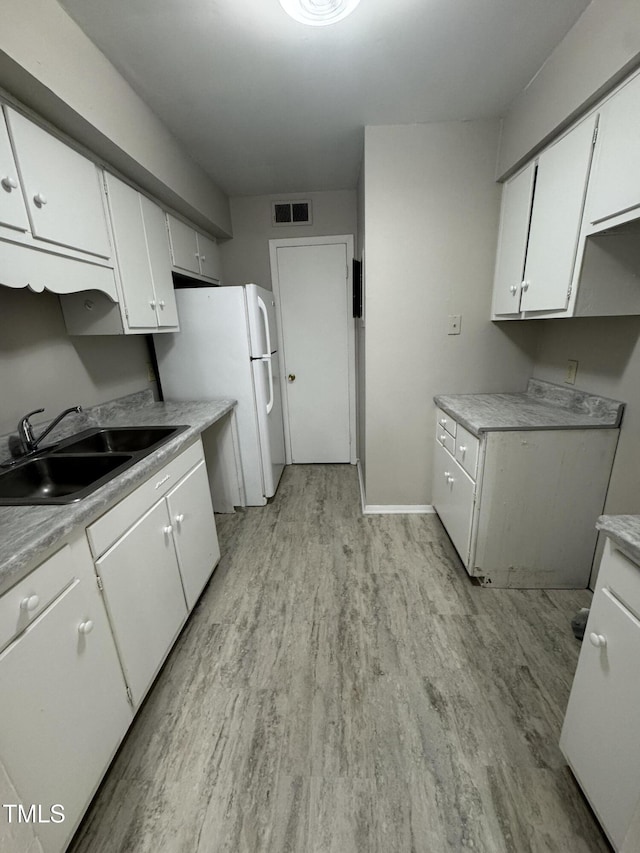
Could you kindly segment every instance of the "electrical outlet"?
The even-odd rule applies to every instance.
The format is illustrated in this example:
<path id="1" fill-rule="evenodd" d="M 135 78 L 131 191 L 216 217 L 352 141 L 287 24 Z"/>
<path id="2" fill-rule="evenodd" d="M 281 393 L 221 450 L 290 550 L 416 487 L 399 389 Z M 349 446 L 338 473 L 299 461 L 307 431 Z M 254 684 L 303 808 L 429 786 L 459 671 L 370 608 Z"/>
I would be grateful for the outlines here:
<path id="1" fill-rule="evenodd" d="M 569 359 L 567 365 L 567 369 L 565 381 L 566 384 L 575 384 L 578 366 L 578 361 L 576 360 Z"/>
<path id="2" fill-rule="evenodd" d="M 460 334 L 461 328 L 461 323 L 462 315 L 448 315 L 447 335 L 456 335 Z"/>

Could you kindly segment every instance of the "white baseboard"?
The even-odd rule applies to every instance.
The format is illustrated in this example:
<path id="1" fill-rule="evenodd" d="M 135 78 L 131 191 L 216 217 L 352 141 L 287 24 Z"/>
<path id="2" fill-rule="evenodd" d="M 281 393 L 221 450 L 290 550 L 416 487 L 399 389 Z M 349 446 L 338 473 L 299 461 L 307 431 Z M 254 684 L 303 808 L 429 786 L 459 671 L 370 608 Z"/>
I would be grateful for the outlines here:
<path id="1" fill-rule="evenodd" d="M 435 508 L 431 505 L 369 505 L 365 503 L 365 491 L 361 465 L 358 459 L 357 466 L 359 480 L 362 512 L 364 515 L 375 514 L 428 514 L 435 513 Z"/>

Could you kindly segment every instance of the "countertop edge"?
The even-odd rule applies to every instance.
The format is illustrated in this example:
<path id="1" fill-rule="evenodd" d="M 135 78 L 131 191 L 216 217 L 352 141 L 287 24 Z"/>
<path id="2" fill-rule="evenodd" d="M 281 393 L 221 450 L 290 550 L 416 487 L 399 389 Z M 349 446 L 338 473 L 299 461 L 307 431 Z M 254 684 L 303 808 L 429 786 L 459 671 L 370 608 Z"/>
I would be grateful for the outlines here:
<path id="1" fill-rule="evenodd" d="M 604 515 L 599 517 L 596 523 L 596 528 L 613 541 L 616 546 L 630 559 L 640 567 L 640 515 Z"/>
<path id="2" fill-rule="evenodd" d="M 0 552 L 0 597 L 25 577 L 81 527 L 85 527 L 125 497 L 193 442 L 209 427 L 231 412 L 238 403 L 232 399 L 155 403 L 135 409 L 102 417 L 101 426 L 148 425 L 157 420 L 166 422 L 169 417 L 173 425 L 189 423 L 189 428 L 180 433 L 78 503 L 52 507 L 28 506 L 0 507 L 0 533 L 5 535 L 21 514 L 30 513 L 37 523 L 36 531 L 28 533 L 28 540 L 17 544 L 13 553 L 5 556 Z"/>

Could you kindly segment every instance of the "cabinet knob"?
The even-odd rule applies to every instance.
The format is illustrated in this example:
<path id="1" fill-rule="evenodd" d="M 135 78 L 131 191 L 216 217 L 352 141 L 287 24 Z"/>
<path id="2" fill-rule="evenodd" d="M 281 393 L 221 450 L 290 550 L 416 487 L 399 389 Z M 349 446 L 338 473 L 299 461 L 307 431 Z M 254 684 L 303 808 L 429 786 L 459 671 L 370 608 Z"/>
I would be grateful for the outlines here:
<path id="1" fill-rule="evenodd" d="M 510 291 L 512 295 L 515 295 L 518 289 L 518 285 L 514 284 L 510 286 Z"/>
<path id="2" fill-rule="evenodd" d="M 168 536 L 172 534 L 173 530 L 173 526 L 172 525 L 168 525 L 163 528 L 163 530 L 164 534 Z"/>
<path id="3" fill-rule="evenodd" d="M 440 441 L 444 443 L 446 439 L 446 434 L 444 433 L 440 435 Z"/>
<path id="4" fill-rule="evenodd" d="M 152 310 L 155 310 L 156 306 L 156 302 L 155 300 L 151 300 L 150 303 L 149 303 Z"/>
<path id="5" fill-rule="evenodd" d="M 93 630 L 94 626 L 94 622 L 91 620 L 87 620 L 79 624 L 78 628 L 78 632 L 84 635 L 89 634 Z"/>
<path id="6" fill-rule="evenodd" d="M 530 282 L 526 280 L 524 281 L 523 281 L 521 286 L 523 291 L 525 292 L 529 289 L 530 283 Z"/>
<path id="7" fill-rule="evenodd" d="M 175 520 L 178 525 L 182 524 L 182 521 L 183 523 L 185 517 L 183 513 L 176 515 Z"/>
<path id="8" fill-rule="evenodd" d="M 20 608 L 25 611 L 33 611 L 39 606 L 40 600 L 38 595 L 34 594 L 21 600 L 20 604 Z"/>
<path id="9" fill-rule="evenodd" d="M 33 199 L 36 206 L 41 207 L 47 204 L 47 198 L 41 193 L 37 193 Z"/>
<path id="10" fill-rule="evenodd" d="M 455 481 L 454 477 L 450 476 L 449 475 L 447 481 L 449 485 L 452 485 Z"/>
<path id="11" fill-rule="evenodd" d="M 447 419 L 445 418 L 441 418 L 439 422 L 442 426 L 446 425 L 447 421 Z"/>
<path id="12" fill-rule="evenodd" d="M 607 639 L 605 635 L 595 633 L 594 631 L 589 634 L 589 641 L 593 646 L 598 648 L 602 648 L 606 647 L 607 643 Z"/>
<path id="13" fill-rule="evenodd" d="M 160 300 L 158 304 L 160 308 L 160 309 L 164 309 L 166 304 L 164 300 Z"/>
<path id="14" fill-rule="evenodd" d="M 451 475 L 450 472 L 446 472 L 445 470 L 444 475 L 445 480 L 447 480 L 449 479 Z"/>
<path id="15" fill-rule="evenodd" d="M 466 454 L 467 448 L 465 445 L 460 445 L 459 447 L 459 451 L 462 456 L 463 456 Z"/>
<path id="16" fill-rule="evenodd" d="M 18 185 L 16 180 L 9 176 L 4 176 L 1 181 L 3 188 L 9 191 L 13 189 L 16 189 Z"/>
<path id="17" fill-rule="evenodd" d="M 200 257 L 201 262 L 204 263 L 206 260 L 206 256 L 202 255 Z"/>
<path id="18" fill-rule="evenodd" d="M 291 383 L 295 381 L 296 377 L 296 375 L 294 374 L 289 374 L 288 377 L 288 381 Z"/>

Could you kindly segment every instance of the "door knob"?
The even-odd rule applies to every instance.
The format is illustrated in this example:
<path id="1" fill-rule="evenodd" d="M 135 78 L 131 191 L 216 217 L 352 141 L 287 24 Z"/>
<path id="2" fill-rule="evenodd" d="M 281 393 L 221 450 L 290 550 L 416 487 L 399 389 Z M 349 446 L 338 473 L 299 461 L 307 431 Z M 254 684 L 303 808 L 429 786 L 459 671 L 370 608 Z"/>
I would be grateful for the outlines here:
<path id="1" fill-rule="evenodd" d="M 296 375 L 294 374 L 289 374 L 288 376 L 288 380 L 290 383 L 295 381 L 296 377 Z"/>

